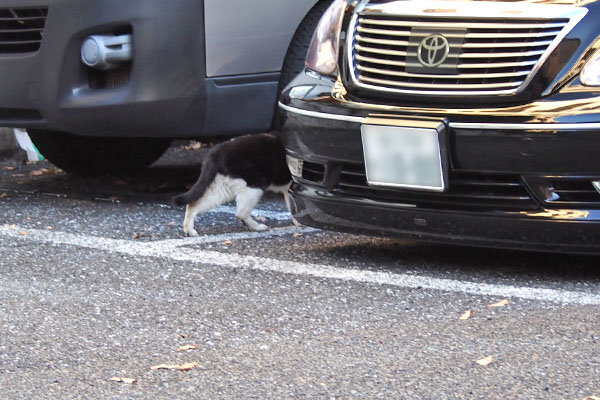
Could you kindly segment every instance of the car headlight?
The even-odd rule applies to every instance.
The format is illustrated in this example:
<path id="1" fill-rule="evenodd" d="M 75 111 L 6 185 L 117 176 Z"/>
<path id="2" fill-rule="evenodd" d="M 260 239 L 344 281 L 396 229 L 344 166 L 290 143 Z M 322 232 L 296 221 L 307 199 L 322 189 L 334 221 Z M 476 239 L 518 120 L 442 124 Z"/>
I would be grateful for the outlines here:
<path id="1" fill-rule="evenodd" d="M 325 75 L 331 75 L 336 71 L 339 52 L 339 42 L 344 13 L 347 4 L 347 0 L 334 0 L 330 7 L 324 13 L 317 26 L 308 51 L 305 65 L 309 69 Z"/>
<path id="2" fill-rule="evenodd" d="M 583 84 L 587 86 L 600 86 L 600 51 L 597 51 L 586 63 L 580 75 L 580 79 Z"/>

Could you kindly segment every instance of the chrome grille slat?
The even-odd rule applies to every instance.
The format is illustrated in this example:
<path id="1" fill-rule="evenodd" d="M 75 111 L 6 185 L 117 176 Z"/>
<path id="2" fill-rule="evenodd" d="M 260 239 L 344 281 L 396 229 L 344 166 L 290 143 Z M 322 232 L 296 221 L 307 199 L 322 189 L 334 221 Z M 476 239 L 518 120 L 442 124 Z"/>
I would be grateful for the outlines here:
<path id="1" fill-rule="evenodd" d="M 393 86 L 410 88 L 449 89 L 455 88 L 458 84 L 441 84 L 435 83 L 431 84 L 427 83 L 420 83 L 402 82 L 366 77 L 359 74 L 359 78 L 365 81 Z M 516 82 L 495 83 L 483 84 L 470 84 L 460 83 L 461 88 L 466 89 L 477 89 L 481 88 L 488 89 L 509 88 L 518 86 L 524 81 L 518 81 Z"/>
<path id="2" fill-rule="evenodd" d="M 527 38 L 550 37 L 554 37 L 561 31 L 552 31 L 550 32 L 526 33 L 503 33 L 501 37 L 504 38 Z M 499 33 L 467 33 L 465 37 L 467 39 L 480 38 L 495 39 L 499 37 Z"/>
<path id="3" fill-rule="evenodd" d="M 352 19 L 349 32 L 348 51 L 353 82 L 364 89 L 401 93 L 419 94 L 470 95 L 512 94 L 521 91 L 530 82 L 542 63 L 565 36 L 586 13 L 587 9 L 575 7 L 540 5 L 536 6 L 508 3 L 499 6 L 506 7 L 507 13 L 496 10 L 496 14 L 490 13 L 482 3 L 465 2 L 464 10 L 453 15 L 432 15 L 430 10 L 445 9 L 444 2 L 429 1 L 425 10 L 419 1 L 375 4 L 364 2 Z M 441 65 L 424 68 L 417 59 L 417 52 L 422 39 L 435 34 L 442 34 L 448 41 L 449 54 Z M 520 7 L 529 7 L 529 11 L 521 14 L 514 11 Z M 535 19 L 521 15 L 536 15 Z"/>
<path id="4" fill-rule="evenodd" d="M 492 42 L 486 43 L 471 43 L 463 44 L 462 48 L 488 48 L 492 47 L 497 48 L 522 47 L 536 47 L 547 46 L 552 43 L 551 39 L 546 41 L 528 42 L 501 43 L 496 43 Z"/>
<path id="5" fill-rule="evenodd" d="M 403 41 L 387 39 L 379 39 L 364 37 L 360 35 L 357 35 L 355 39 L 358 42 L 363 42 L 376 44 L 381 45 L 407 46 L 409 45 L 409 41 Z"/>
<path id="6" fill-rule="evenodd" d="M 459 68 L 475 68 L 479 69 L 484 68 L 498 68 L 519 67 L 523 67 L 533 65 L 537 62 L 534 59 L 533 61 L 521 62 L 512 62 L 490 63 L 479 63 L 459 64 Z M 359 60 L 364 61 L 385 65 L 391 65 L 403 67 L 410 66 L 418 66 L 418 64 L 411 64 L 404 61 L 399 61 L 385 60 L 357 55 L 355 58 Z"/>
<path id="7" fill-rule="evenodd" d="M 428 22 L 410 21 L 384 20 L 380 20 L 368 18 L 363 18 L 362 23 L 365 24 L 391 26 L 403 26 L 411 28 L 414 27 L 429 27 L 433 26 L 437 28 L 463 28 L 466 24 L 463 22 L 436 22 L 432 23 Z M 496 23 L 482 23 L 474 22 L 469 24 L 469 28 L 490 29 L 538 29 L 559 28 L 558 30 L 562 29 L 567 23 L 526 23 L 528 24 L 510 22 L 502 24 Z"/>
<path id="8" fill-rule="evenodd" d="M 459 55 L 459 58 L 502 58 L 523 57 L 527 57 L 539 55 L 543 54 L 545 50 L 535 50 L 531 51 L 518 52 L 502 53 L 463 53 Z"/>
<path id="9" fill-rule="evenodd" d="M 400 76 L 404 77 L 423 78 L 448 79 L 464 79 L 493 78 L 516 77 L 528 75 L 529 71 L 521 71 L 505 73 L 471 73 L 452 75 L 415 74 L 404 72 L 367 67 L 360 65 L 356 69 L 363 71 L 386 75 Z"/>

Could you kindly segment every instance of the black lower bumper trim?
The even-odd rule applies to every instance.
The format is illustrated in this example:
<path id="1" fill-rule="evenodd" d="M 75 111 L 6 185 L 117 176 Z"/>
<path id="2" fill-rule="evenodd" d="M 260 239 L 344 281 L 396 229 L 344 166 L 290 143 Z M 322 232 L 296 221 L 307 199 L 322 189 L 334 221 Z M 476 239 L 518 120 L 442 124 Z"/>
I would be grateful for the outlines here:
<path id="1" fill-rule="evenodd" d="M 512 213 L 483 213 L 431 210 L 382 204 L 364 200 L 337 198 L 329 198 L 313 189 L 295 184 L 292 190 L 292 214 L 302 224 L 328 230 L 343 231 L 351 233 L 368 233 L 383 236 L 390 236 L 427 241 L 453 244 L 539 251 L 590 254 L 600 254 L 600 221 L 593 221 L 577 219 L 582 216 L 581 211 L 576 210 L 570 215 L 563 210 L 555 215 L 550 211 L 540 212 L 536 215 L 516 212 Z"/>

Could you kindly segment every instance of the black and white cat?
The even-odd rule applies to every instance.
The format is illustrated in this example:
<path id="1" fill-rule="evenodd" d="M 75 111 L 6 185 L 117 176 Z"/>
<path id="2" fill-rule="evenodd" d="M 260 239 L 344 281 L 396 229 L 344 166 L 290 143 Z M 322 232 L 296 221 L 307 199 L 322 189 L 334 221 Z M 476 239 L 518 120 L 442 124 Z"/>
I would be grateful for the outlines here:
<path id="1" fill-rule="evenodd" d="M 191 187 L 189 191 L 173 198 L 173 204 L 178 205 L 187 205 L 183 227 L 184 232 L 190 236 L 199 236 L 194 227 L 194 221 L 197 214 L 202 213 L 231 201 L 236 200 L 236 218 L 245 224 L 250 231 L 265 231 L 269 227 L 256 221 L 251 217 L 251 213 L 265 191 L 270 191 L 283 193 L 289 209 L 289 202 L 287 192 L 291 184 L 291 176 L 286 164 L 285 151 L 279 135 L 274 133 L 266 133 L 239 137 L 220 144 L 211 149 L 203 162 L 200 176 L 195 184 Z"/>

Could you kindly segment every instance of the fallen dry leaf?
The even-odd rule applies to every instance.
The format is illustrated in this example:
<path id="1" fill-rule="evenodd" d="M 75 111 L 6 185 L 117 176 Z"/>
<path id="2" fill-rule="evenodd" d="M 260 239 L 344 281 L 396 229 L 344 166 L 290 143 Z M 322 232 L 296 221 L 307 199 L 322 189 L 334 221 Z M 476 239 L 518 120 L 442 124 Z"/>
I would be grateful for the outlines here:
<path id="1" fill-rule="evenodd" d="M 504 299 L 496 303 L 490 304 L 486 307 L 493 308 L 498 307 L 502 307 L 509 304 L 509 300 L 508 299 Z"/>
<path id="2" fill-rule="evenodd" d="M 482 366 L 486 366 L 493 362 L 494 361 L 493 356 L 489 356 L 482 359 L 476 361 L 477 363 L 478 364 Z"/>
<path id="3" fill-rule="evenodd" d="M 0 198 L 7 198 L 8 197 L 7 193 L 2 193 L 0 196 Z"/>
<path id="4" fill-rule="evenodd" d="M 178 348 L 177 349 L 178 353 L 179 352 L 190 350 L 199 348 L 195 345 L 185 345 Z"/>
<path id="5" fill-rule="evenodd" d="M 181 334 L 182 339 L 183 338 L 186 338 L 190 336 L 187 334 Z"/>
<path id="6" fill-rule="evenodd" d="M 593 396 L 588 396 L 582 399 L 583 400 L 600 400 L 600 397 L 598 396 L 597 396 L 591 395 Z"/>
<path id="7" fill-rule="evenodd" d="M 26 231 L 21 231 L 20 230 L 19 235 L 23 236 L 28 235 L 28 232 Z"/>
<path id="8" fill-rule="evenodd" d="M 3 169 L 7 171 L 11 171 L 16 169 L 16 167 L 12 166 L 7 166 L 3 168 Z"/>
<path id="9" fill-rule="evenodd" d="M 474 314 L 471 310 L 467 310 L 466 312 L 462 314 L 459 318 L 461 320 L 466 320 L 472 317 Z"/>
<path id="10" fill-rule="evenodd" d="M 200 149 L 205 146 L 204 145 L 203 143 L 197 141 L 193 141 L 188 144 L 189 145 L 184 146 L 184 149 L 187 150 L 196 150 Z"/>
<path id="11" fill-rule="evenodd" d="M 149 233 L 143 232 L 139 232 L 133 235 L 133 239 L 150 238 L 151 238 L 151 235 Z"/>
<path id="12" fill-rule="evenodd" d="M 46 226 L 45 229 L 48 230 L 53 230 L 53 227 L 51 226 Z"/>
<path id="13" fill-rule="evenodd" d="M 190 363 L 180 364 L 161 364 L 153 366 L 150 367 L 151 370 L 168 369 L 173 369 L 181 371 L 187 371 L 196 368 L 200 366 L 200 364 L 196 362 L 188 362 Z"/>
<path id="14" fill-rule="evenodd" d="M 10 225 L 9 225 L 6 227 L 12 229 L 16 228 L 16 224 L 12 224 Z"/>
<path id="15" fill-rule="evenodd" d="M 138 380 L 134 378 L 133 378 L 113 377 L 109 379 L 109 381 L 122 382 L 122 383 L 131 384 L 135 383 Z"/>
<path id="16" fill-rule="evenodd" d="M 232 244 L 232 241 L 231 240 L 227 240 L 221 243 L 223 245 L 228 245 Z"/>
<path id="17" fill-rule="evenodd" d="M 304 236 L 304 234 L 297 232 L 293 234 L 294 239 L 295 238 Z"/>
<path id="18" fill-rule="evenodd" d="M 50 172 L 48 169 L 44 168 L 41 169 L 32 171 L 30 173 L 31 176 L 41 176 Z"/>

